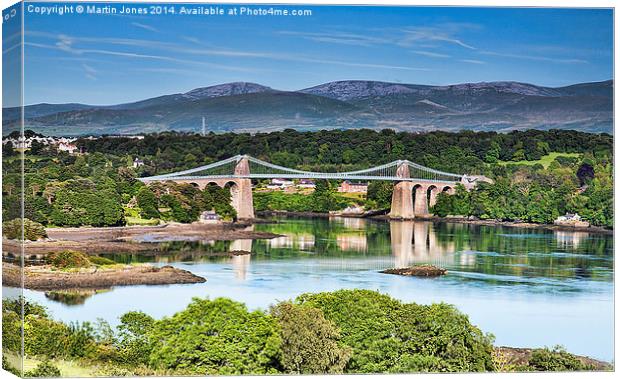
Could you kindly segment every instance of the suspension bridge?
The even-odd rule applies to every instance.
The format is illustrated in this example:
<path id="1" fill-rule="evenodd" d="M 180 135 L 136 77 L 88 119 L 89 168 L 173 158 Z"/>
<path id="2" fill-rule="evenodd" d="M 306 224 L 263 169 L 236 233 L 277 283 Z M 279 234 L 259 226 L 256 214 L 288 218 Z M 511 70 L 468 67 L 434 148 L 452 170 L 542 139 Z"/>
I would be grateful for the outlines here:
<path id="1" fill-rule="evenodd" d="M 202 189 L 211 184 L 230 188 L 232 205 L 236 211 L 239 219 L 249 219 L 254 217 L 252 194 L 252 179 L 267 179 L 271 178 L 292 179 L 322 179 L 368 181 L 372 180 L 393 181 L 394 185 L 390 215 L 392 218 L 411 219 L 417 216 L 426 216 L 436 201 L 436 196 L 441 192 L 454 193 L 456 185 L 460 183 L 468 190 L 472 189 L 478 182 L 491 180 L 483 176 L 479 176 L 449 173 L 425 167 L 407 160 L 398 160 L 382 165 L 361 170 L 344 172 L 315 172 L 298 170 L 277 165 L 246 155 L 237 155 L 230 158 L 195 168 L 161 175 L 139 178 L 143 183 L 166 182 L 187 183 L 195 185 Z"/>

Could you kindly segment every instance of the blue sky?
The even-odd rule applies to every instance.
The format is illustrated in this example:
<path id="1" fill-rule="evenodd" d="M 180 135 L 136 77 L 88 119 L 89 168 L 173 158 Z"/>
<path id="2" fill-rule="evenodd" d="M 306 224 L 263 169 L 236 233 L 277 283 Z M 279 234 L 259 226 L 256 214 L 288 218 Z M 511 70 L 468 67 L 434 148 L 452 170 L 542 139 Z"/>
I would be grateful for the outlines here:
<path id="1" fill-rule="evenodd" d="M 359 79 L 437 85 L 471 82 L 509 80 L 552 86 L 611 79 L 613 74 L 613 13 L 607 9 L 542 9 L 494 8 L 297 6 L 312 11 L 312 16 L 296 17 L 275 17 L 172 15 L 91 15 L 83 14 L 41 15 L 25 12 L 25 104 L 42 102 L 59 103 L 116 104 L 233 81 L 249 81 L 284 90 L 300 89 L 335 80 Z"/>

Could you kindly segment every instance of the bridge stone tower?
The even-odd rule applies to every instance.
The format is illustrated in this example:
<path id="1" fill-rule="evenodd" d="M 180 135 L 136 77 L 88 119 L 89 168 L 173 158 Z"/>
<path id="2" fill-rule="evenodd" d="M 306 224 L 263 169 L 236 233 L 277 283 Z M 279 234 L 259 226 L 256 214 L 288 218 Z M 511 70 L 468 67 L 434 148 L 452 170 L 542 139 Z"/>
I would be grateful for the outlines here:
<path id="1" fill-rule="evenodd" d="M 250 179 L 235 179 L 235 186 L 231 190 L 231 200 L 233 208 L 236 210 L 238 219 L 251 219 L 255 217 L 254 213 L 252 191 L 252 184 Z M 234 174 L 236 176 L 248 176 L 250 172 L 248 157 L 244 155 L 237 163 L 235 167 Z"/>
<path id="2" fill-rule="evenodd" d="M 392 197 L 390 216 L 392 218 L 396 218 L 409 219 L 414 218 L 414 212 L 412 195 L 413 183 L 410 181 L 398 181 L 394 186 Z M 403 161 L 399 161 L 396 173 L 396 177 L 406 179 L 410 179 L 410 173 L 408 164 Z"/>

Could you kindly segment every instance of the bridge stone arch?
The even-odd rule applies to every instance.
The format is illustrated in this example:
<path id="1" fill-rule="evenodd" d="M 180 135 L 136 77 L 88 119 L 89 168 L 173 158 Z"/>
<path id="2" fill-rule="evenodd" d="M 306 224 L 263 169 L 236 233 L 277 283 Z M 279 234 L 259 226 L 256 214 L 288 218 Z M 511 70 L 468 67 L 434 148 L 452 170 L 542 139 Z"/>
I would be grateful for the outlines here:
<path id="1" fill-rule="evenodd" d="M 448 195 L 452 195 L 456 192 L 455 187 L 451 186 L 448 185 L 443 187 L 441 192 L 447 193 Z"/>
<path id="2" fill-rule="evenodd" d="M 438 194 L 440 191 L 439 187 L 433 184 L 428 186 L 427 193 L 428 206 L 429 208 L 433 207 L 436 203 L 436 198 Z"/>

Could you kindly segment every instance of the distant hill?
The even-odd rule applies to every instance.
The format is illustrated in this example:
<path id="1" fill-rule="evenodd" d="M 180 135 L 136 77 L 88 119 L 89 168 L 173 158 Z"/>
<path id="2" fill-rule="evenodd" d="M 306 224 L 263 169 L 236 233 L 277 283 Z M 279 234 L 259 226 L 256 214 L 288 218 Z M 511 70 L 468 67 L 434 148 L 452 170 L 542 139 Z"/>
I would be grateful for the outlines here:
<path id="1" fill-rule="evenodd" d="M 203 117 L 207 120 L 208 130 L 254 132 L 280 130 L 286 128 L 313 130 L 325 128 L 388 128 L 413 131 L 472 129 L 479 130 L 506 131 L 531 128 L 544 129 L 556 128 L 609 133 L 613 132 L 613 81 L 575 84 L 570 86 L 554 88 L 515 82 L 486 82 L 436 86 L 352 80 L 332 82 L 296 91 L 279 91 L 256 83 L 238 82 L 198 88 L 185 93 L 165 95 L 136 102 L 109 106 L 99 106 L 80 104 L 38 104 L 25 107 L 26 128 L 49 135 L 112 134 L 128 134 L 169 130 L 200 131 Z M 17 128 L 20 108 L 3 108 L 3 129 L 5 134 Z"/>

